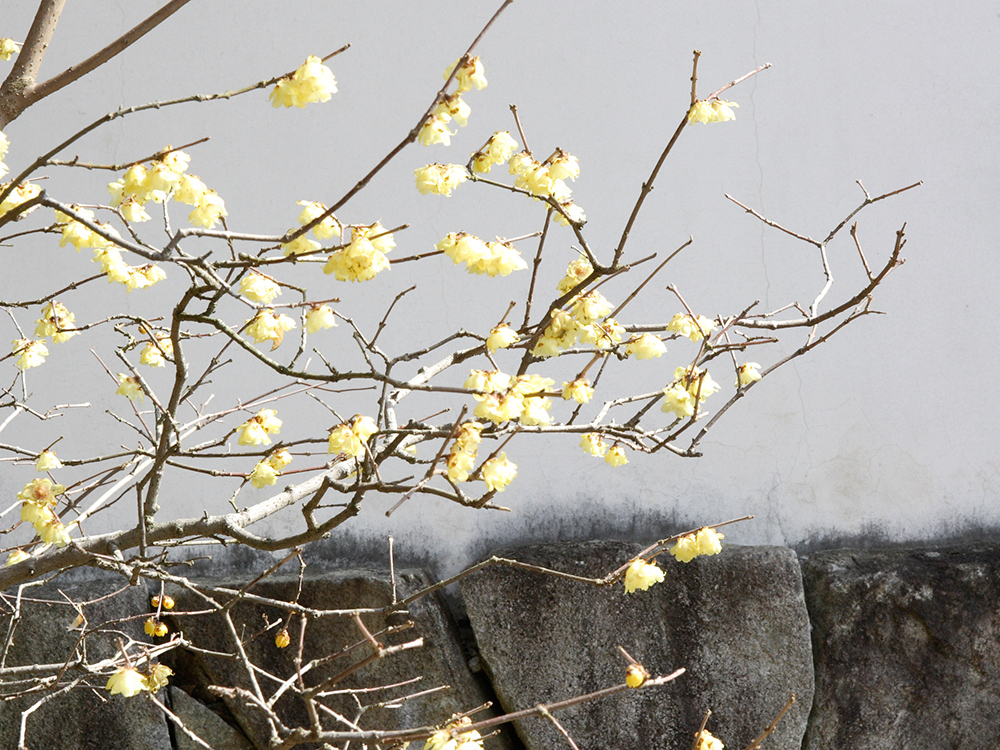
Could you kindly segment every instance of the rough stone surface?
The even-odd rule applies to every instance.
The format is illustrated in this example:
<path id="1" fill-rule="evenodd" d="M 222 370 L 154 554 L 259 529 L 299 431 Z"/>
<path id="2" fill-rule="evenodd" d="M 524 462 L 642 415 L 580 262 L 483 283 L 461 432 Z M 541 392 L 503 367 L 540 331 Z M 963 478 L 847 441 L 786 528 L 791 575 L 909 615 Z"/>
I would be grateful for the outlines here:
<path id="1" fill-rule="evenodd" d="M 1000 747 L 1000 548 L 996 544 L 961 548 L 908 549 L 868 552 L 843 550 L 814 554 L 802 563 L 806 597 L 812 621 L 816 672 L 816 698 L 805 746 L 806 750 L 896 750 L 900 748 L 979 750 Z"/>
<path id="2" fill-rule="evenodd" d="M 467 711 L 490 699 L 469 670 L 454 624 L 439 600 L 433 594 L 416 601 L 408 611 L 416 627 L 384 638 L 386 646 L 424 637 L 424 648 L 409 650 L 365 666 L 336 686 L 340 688 L 369 688 L 403 682 L 422 675 L 421 682 L 367 694 L 362 700 L 374 704 L 443 685 L 450 685 L 452 689 L 401 703 L 398 708 L 373 708 L 358 718 L 356 703 L 344 694 L 324 699 L 324 704 L 366 729 L 400 729 L 439 724 L 456 712 Z M 316 609 L 382 608 L 391 603 L 391 590 L 387 575 L 378 571 L 338 571 L 305 578 L 298 603 Z M 292 643 L 288 649 L 275 648 L 274 629 L 263 632 L 267 623 L 282 619 L 285 613 L 275 607 L 244 601 L 233 607 L 233 617 L 251 661 L 266 673 L 284 679 L 294 674 L 298 632 L 298 618 L 291 625 Z M 303 663 L 340 652 L 345 647 L 364 640 L 350 617 L 333 616 L 311 621 L 307 628 Z M 193 681 L 225 686 L 251 687 L 244 669 L 235 661 L 198 654 L 194 662 L 181 666 L 181 673 Z M 219 616 L 204 616 L 174 618 L 177 627 L 202 648 L 232 654 L 234 643 Z M 256 747 L 263 749 L 268 745 L 268 727 L 261 713 L 239 699 L 226 699 L 227 708 Z M 251 593 L 288 602 L 296 596 L 297 578 L 272 576 L 253 586 Z M 370 655 L 367 645 L 305 675 L 306 685 L 313 685 Z M 303 704 L 288 693 L 274 707 L 287 726 L 309 726 Z M 432 582 L 425 573 L 417 571 L 396 572 L 400 599 Z M 187 592 L 171 592 L 177 602 L 177 610 L 204 609 L 204 603 Z M 365 614 L 364 623 L 373 634 L 386 626 L 386 617 Z M 269 696 L 277 683 L 261 674 L 261 687 Z M 404 623 L 408 617 L 396 613 L 388 618 L 390 624 Z M 218 584 L 241 588 L 247 582 Z"/>
<path id="3" fill-rule="evenodd" d="M 184 726 L 213 748 L 228 750 L 253 750 L 253 745 L 242 733 L 230 725 L 207 707 L 178 688 L 168 688 L 170 693 L 170 707 L 174 714 L 183 722 Z M 174 750 L 198 750 L 202 747 L 181 730 L 173 726 Z"/>
<path id="4" fill-rule="evenodd" d="M 766 743 L 770 750 L 799 749 L 814 688 L 809 628 L 796 555 L 787 548 L 727 546 L 721 554 L 681 565 L 668 556 L 662 562 L 667 580 L 644 592 L 625 594 L 622 584 L 599 588 L 509 567 L 493 566 L 463 581 L 462 592 L 481 653 L 501 702 L 509 712 L 623 683 L 626 663 L 616 650 L 619 644 L 657 676 L 683 666 L 689 671 L 668 686 L 621 693 L 603 700 L 556 714 L 582 750 L 634 750 L 638 748 L 688 748 L 706 708 L 713 712 L 708 728 L 729 747 L 743 748 L 768 725 L 793 692 L 799 700 Z M 532 546 L 504 551 L 501 556 L 580 575 L 600 578 L 629 560 L 640 548 L 624 542 L 583 542 Z M 528 750 L 546 750 L 566 744 L 547 721 L 531 718 L 516 727 Z"/>
<path id="5" fill-rule="evenodd" d="M 81 631 L 68 629 L 77 615 L 60 592 L 76 602 L 94 602 L 83 607 L 91 633 L 86 640 L 88 661 L 92 664 L 117 652 L 116 638 L 150 641 L 142 632 L 143 621 L 140 615 L 150 610 L 145 588 L 123 586 L 120 577 L 67 586 L 54 584 L 25 588 L 20 608 L 21 618 L 16 628 L 5 666 L 63 663 L 72 656 Z M 27 725 L 27 745 L 35 750 L 54 748 L 65 750 L 167 750 L 172 746 L 163 713 L 141 694 L 131 698 L 109 695 L 104 688 L 108 676 L 86 677 L 80 687 L 53 699 L 30 715 Z M 41 697 L 37 694 L 0 703 L 0 748 L 17 748 L 22 712 Z M 0 620 L 0 633 L 7 633 L 16 598 L 17 590 L 5 593 Z M 82 675 L 70 668 L 61 685 Z M 15 688 L 9 682 L 3 686 L 3 694 L 10 694 Z"/>

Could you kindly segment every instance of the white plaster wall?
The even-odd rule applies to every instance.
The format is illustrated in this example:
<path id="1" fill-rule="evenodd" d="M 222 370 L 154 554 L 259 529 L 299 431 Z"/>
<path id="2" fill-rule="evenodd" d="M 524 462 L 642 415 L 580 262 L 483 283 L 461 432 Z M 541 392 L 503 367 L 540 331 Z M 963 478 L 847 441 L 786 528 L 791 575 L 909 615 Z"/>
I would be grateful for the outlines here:
<path id="1" fill-rule="evenodd" d="M 461 161 L 493 131 L 513 127 L 506 105 L 517 103 L 535 151 L 560 146 L 579 156 L 583 171 L 573 193 L 589 214 L 588 240 L 599 253 L 613 247 L 641 184 L 686 107 L 692 49 L 704 51 L 699 70 L 703 94 L 768 60 L 774 67 L 730 93 L 740 106 L 736 123 L 688 128 L 671 156 L 631 238 L 632 257 L 673 249 L 692 234 L 696 241 L 628 317 L 666 320 L 678 310 L 662 287 L 675 282 L 699 313 L 734 312 L 757 297 L 767 306 L 810 301 L 823 282 L 810 248 L 765 228 L 723 198 L 727 192 L 797 231 L 821 237 L 862 199 L 857 178 L 875 195 L 924 179 L 923 187 L 864 210 L 858 227 L 872 264 L 889 252 L 898 226 L 907 221 L 907 263 L 889 277 L 875 304 L 888 315 L 866 318 L 756 388 L 706 439 L 703 458 L 638 457 L 618 471 L 580 455 L 572 439 L 512 444 L 508 451 L 521 476 L 501 498 L 512 514 L 467 512 L 436 500 L 414 500 L 387 520 L 387 502 L 374 498 L 344 535 L 375 539 L 391 532 L 405 550 L 425 551 L 446 568 L 499 541 L 594 534 L 656 536 L 673 528 L 754 513 L 757 521 L 730 530 L 732 542 L 793 544 L 874 532 L 904 541 L 996 526 L 998 488 L 996 371 L 998 147 L 996 128 L 999 14 L 994 3 L 796 3 L 713 0 L 694 2 L 519 1 L 507 10 L 480 48 L 490 86 L 467 97 L 474 114 L 451 150 L 412 148 L 351 204 L 346 220 L 415 225 L 397 238 L 400 254 L 421 251 L 454 229 L 511 236 L 540 228 L 539 210 L 479 186 L 463 186 L 451 200 L 416 194 L 411 170 L 430 161 Z M 444 66 L 458 56 L 495 8 L 489 2 L 202 2 L 194 3 L 99 72 L 40 104 L 9 127 L 11 168 L 108 110 L 145 101 L 232 88 L 293 68 L 308 54 L 325 54 L 350 41 L 354 47 L 332 63 L 341 90 L 330 103 L 302 111 L 273 111 L 261 92 L 227 104 L 195 104 L 115 122 L 70 150 L 92 160 L 125 160 L 210 134 L 212 142 L 192 150 L 193 170 L 226 199 L 232 228 L 277 233 L 291 225 L 299 198 L 334 201 L 409 130 L 436 90 Z M 444 262 L 396 270 L 363 287 L 319 281 L 350 304 L 368 303 L 375 321 L 392 295 L 416 280 L 431 299 L 442 296 L 446 323 L 488 327 L 517 293 L 468 276 Z M 159 2 L 70 2 L 43 69 L 50 74 L 96 49 L 139 20 Z M 36 264 L 70 264 L 52 238 L 42 238 L 28 254 L 5 249 L 0 299 L 33 287 Z M 862 278 L 847 232 L 830 250 L 837 281 L 828 299 L 838 300 Z M 418 303 L 402 306 L 390 341 L 427 340 L 434 325 Z M 169 512 L 195 515 L 219 500 L 218 488 L 203 482 L 178 494 Z M 0 11 L 3 35 L 22 36 L 34 9 L 28 0 L 7 0 Z M 33 381 L 39 390 L 83 369 L 101 377 L 84 345 L 74 369 L 42 368 Z M 640 381 L 656 387 L 689 352 L 675 343 L 676 360 L 641 363 Z M 108 422 L 97 414 L 87 423 L 67 421 L 78 441 L 103 439 Z M 6 470 L 0 484 L 16 491 L 29 476 L 21 468 Z M 101 189 L 106 175 L 74 174 L 81 190 Z M 147 304 L 114 288 L 123 310 Z M 788 349 L 774 348 L 754 358 L 770 363 Z M 563 261 L 549 267 L 548 285 L 558 279 Z M 568 258 L 569 232 L 562 232 L 560 251 Z M 115 406 L 113 397 L 97 397 L 98 408 Z"/>

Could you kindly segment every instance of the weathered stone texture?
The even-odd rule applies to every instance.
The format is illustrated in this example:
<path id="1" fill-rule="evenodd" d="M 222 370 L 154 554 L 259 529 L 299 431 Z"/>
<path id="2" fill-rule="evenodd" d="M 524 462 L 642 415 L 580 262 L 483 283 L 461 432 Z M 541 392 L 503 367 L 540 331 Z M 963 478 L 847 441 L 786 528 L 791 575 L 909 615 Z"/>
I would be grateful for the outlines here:
<path id="1" fill-rule="evenodd" d="M 88 662 L 93 664 L 118 652 L 117 638 L 149 641 L 143 633 L 141 614 L 150 610 L 145 587 L 124 585 L 121 578 L 66 586 L 54 584 L 24 588 L 19 620 L 5 664 L 10 667 L 38 664 L 62 664 L 71 658 L 80 634 L 80 630 L 68 630 L 77 614 L 60 592 L 74 602 L 94 602 L 83 607 L 89 630 L 94 631 L 86 639 Z M 27 745 L 33 749 L 56 748 L 62 750 L 167 750 L 172 746 L 163 713 L 143 695 L 128 698 L 107 694 L 103 689 L 108 676 L 87 676 L 70 667 L 60 684 L 64 685 L 78 677 L 86 678 L 77 688 L 56 697 L 30 715 L 27 725 Z M 17 748 L 22 713 L 42 696 L 38 694 L 0 703 L 0 748 Z M 15 590 L 6 593 L 0 618 L 0 633 L 7 634 L 16 596 Z M 9 682 L 2 687 L 6 695 L 17 689 Z"/>
<path id="2" fill-rule="evenodd" d="M 619 644 L 657 676 L 683 666 L 689 671 L 668 686 L 622 693 L 601 701 L 565 710 L 556 716 L 583 750 L 623 750 L 688 747 L 706 709 L 713 712 L 708 728 L 730 747 L 744 747 L 769 723 L 793 692 L 800 699 L 767 742 L 772 750 L 799 749 L 813 690 L 812 657 L 798 561 L 790 549 L 770 547 L 744 548 L 729 546 L 720 554 L 681 565 L 668 556 L 661 563 L 667 579 L 647 591 L 625 594 L 621 582 L 612 588 L 576 583 L 506 566 L 493 566 L 462 582 L 462 592 L 484 661 L 505 709 L 511 711 L 560 700 L 623 682 L 626 663 L 616 650 Z M 623 542 L 586 542 L 531 546 L 502 552 L 501 556 L 587 577 L 602 577 L 629 560 L 640 548 Z M 548 750 L 564 742 L 548 722 L 534 718 L 519 722 L 517 729 L 528 750 Z"/>
<path id="3" fill-rule="evenodd" d="M 899 748 L 985 750 L 1000 746 L 1000 546 L 984 545 L 964 548 L 908 549 L 868 552 L 841 550 L 811 555 L 803 564 L 806 598 L 812 621 L 816 671 L 816 698 L 804 749 L 809 750 L 895 750 Z"/>
<path id="4" fill-rule="evenodd" d="M 368 688 L 399 683 L 423 676 L 419 682 L 360 696 L 367 703 L 374 704 L 443 685 L 451 685 L 450 690 L 401 703 L 398 708 L 375 708 L 358 717 L 357 704 L 345 694 L 324 699 L 324 703 L 364 728 L 390 730 L 433 725 L 447 720 L 454 712 L 466 711 L 489 700 L 470 672 L 459 644 L 458 634 L 440 600 L 432 594 L 415 602 L 408 612 L 416 627 L 380 639 L 387 646 L 423 637 L 425 645 L 367 665 L 337 684 L 336 688 Z M 389 579 L 383 572 L 344 571 L 305 578 L 299 603 L 314 609 L 382 608 L 392 603 Z M 249 659 L 270 675 L 285 679 L 295 673 L 294 660 L 297 648 L 298 619 L 291 626 L 292 645 L 280 650 L 274 645 L 274 629 L 263 632 L 267 620 L 274 622 L 284 617 L 284 611 L 245 600 L 233 608 L 234 621 L 243 638 Z M 365 640 L 350 617 L 332 616 L 309 622 L 303 662 L 339 653 L 346 647 Z M 232 638 L 219 616 L 173 617 L 175 625 L 203 649 L 227 653 L 235 651 Z M 244 669 L 237 661 L 202 654 L 194 655 L 201 677 L 213 685 L 251 687 Z M 267 748 L 268 728 L 261 713 L 240 699 L 226 699 L 226 705 L 244 732 L 258 748 Z M 370 655 L 371 649 L 366 645 L 305 675 L 306 685 L 314 685 Z M 297 578 L 273 576 L 253 586 L 252 594 L 287 601 L 295 599 Z M 309 726 L 302 702 L 286 693 L 274 708 L 288 726 Z M 400 599 L 432 582 L 424 572 L 406 571 L 397 574 Z M 403 613 L 388 616 L 364 615 L 364 623 L 371 632 L 378 632 L 389 624 L 401 624 L 408 619 Z M 189 593 L 173 592 L 178 609 L 204 609 L 204 604 Z M 259 676 L 264 692 L 269 695 L 277 684 L 263 674 Z M 214 584 L 241 588 L 247 582 Z"/>

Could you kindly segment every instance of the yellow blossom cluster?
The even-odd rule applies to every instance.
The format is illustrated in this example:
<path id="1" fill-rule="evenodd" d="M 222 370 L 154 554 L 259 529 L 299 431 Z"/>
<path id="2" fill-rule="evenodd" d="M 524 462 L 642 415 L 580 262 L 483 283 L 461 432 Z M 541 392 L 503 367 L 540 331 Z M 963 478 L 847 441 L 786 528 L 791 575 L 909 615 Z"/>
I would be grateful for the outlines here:
<path id="1" fill-rule="evenodd" d="M 664 401 L 661 407 L 661 412 L 673 412 L 677 418 L 687 418 L 694 415 L 696 402 L 701 404 L 711 395 L 717 392 L 721 388 L 711 377 L 707 371 L 702 371 L 696 367 L 677 367 L 674 374 L 674 381 L 668 388 L 664 389 Z"/>
<path id="2" fill-rule="evenodd" d="M 583 435 L 579 446 L 588 454 L 598 457 L 604 457 L 606 462 L 611 466 L 616 467 L 624 465 L 628 463 L 623 446 L 617 443 L 609 448 L 603 437 L 600 433 L 590 432 Z"/>
<path id="3" fill-rule="evenodd" d="M 14 40 L 10 38 L 0 38 L 0 60 L 8 61 L 21 50 Z"/>
<path id="4" fill-rule="evenodd" d="M 269 97 L 274 107 L 294 107 L 304 108 L 308 103 L 327 102 L 333 93 L 337 93 L 336 81 L 330 69 L 324 65 L 320 58 L 310 55 L 291 77 L 282 78 L 277 81 Z"/>
<path id="5" fill-rule="evenodd" d="M 162 604 L 162 609 L 167 610 L 172 610 L 175 605 L 174 599 L 168 595 L 164 595 L 161 602 L 161 596 L 153 596 L 151 599 L 151 607 L 160 608 Z"/>
<path id="6" fill-rule="evenodd" d="M 552 198 L 562 207 L 562 213 L 557 213 L 555 217 L 558 222 L 566 227 L 570 222 L 581 226 L 586 220 L 585 212 L 573 202 L 571 189 L 566 184 L 565 179 L 575 180 L 579 175 L 580 170 L 577 158 L 561 149 L 557 149 L 554 154 L 543 162 L 538 162 L 525 150 L 509 158 L 509 174 L 516 175 L 515 186 L 532 194 L 537 198 Z"/>
<path id="7" fill-rule="evenodd" d="M 110 239 L 95 231 L 72 216 L 60 211 L 55 212 L 57 224 L 61 230 L 60 247 L 70 244 L 78 251 L 82 248 L 102 249 L 111 247 L 113 243 Z M 119 232 L 106 223 L 97 221 L 93 212 L 74 203 L 70 207 L 75 215 L 82 217 L 100 228 L 101 232 L 115 238 L 120 238 Z"/>
<path id="8" fill-rule="evenodd" d="M 594 389 L 591 385 L 588 379 L 580 377 L 571 382 L 564 382 L 563 387 L 562 397 L 567 400 L 573 400 L 580 404 L 584 404 L 590 401 L 594 393 Z"/>
<path id="9" fill-rule="evenodd" d="M 331 430 L 328 440 L 328 454 L 345 454 L 349 457 L 357 457 L 363 454 L 368 440 L 378 429 L 374 420 L 370 417 L 357 414 L 348 422 L 343 423 Z"/>
<path id="10" fill-rule="evenodd" d="M 663 581 L 664 577 L 663 571 L 654 563 L 648 563 L 640 558 L 631 563 L 626 572 L 624 582 L 626 593 L 632 593 L 637 590 L 648 590 L 650 586 Z"/>
<path id="11" fill-rule="evenodd" d="M 517 250 L 511 244 L 501 240 L 494 242 L 486 242 L 478 237 L 463 232 L 450 233 L 435 246 L 456 264 L 465 263 L 467 272 L 479 275 L 485 274 L 491 277 L 506 276 L 515 271 L 527 269 L 527 265 Z"/>
<path id="12" fill-rule="evenodd" d="M 269 435 L 279 433 L 283 422 L 276 417 L 276 409 L 262 409 L 255 416 L 243 423 L 237 429 L 241 431 L 238 440 L 238 445 L 269 445 L 271 441 Z"/>
<path id="13" fill-rule="evenodd" d="M 495 353 L 498 349 L 507 348 L 518 342 L 520 338 L 519 334 L 508 324 L 504 322 L 493 328 L 486 341 L 486 345 L 490 353 Z"/>
<path id="14" fill-rule="evenodd" d="M 333 215 L 327 216 L 312 227 L 313 234 L 319 239 L 341 238 L 343 231 L 343 227 Z M 318 251 L 322 246 L 304 234 L 289 242 L 282 244 L 285 257 Z M 322 202 L 301 200 L 296 203 L 303 207 L 299 214 L 298 219 L 300 226 L 304 226 L 318 219 L 327 211 L 327 207 Z M 289 234 L 295 230 L 289 230 Z"/>
<path id="15" fill-rule="evenodd" d="M 43 341 L 39 340 L 23 339 L 17 339 L 12 342 L 12 353 L 19 356 L 16 361 L 16 366 L 23 371 L 40 365 L 45 362 L 45 358 L 49 353 L 48 349 Z"/>
<path id="16" fill-rule="evenodd" d="M 333 310 L 325 304 L 321 305 L 312 305 L 306 313 L 306 325 L 308 333 L 315 333 L 319 331 L 331 328 L 337 325 L 335 316 Z"/>
<path id="17" fill-rule="evenodd" d="M 520 375 L 516 379 L 496 370 L 490 371 L 472 370 L 470 376 L 463 385 L 466 389 L 483 392 L 474 394 L 474 398 L 479 402 L 474 412 L 475 416 L 500 424 L 517 419 L 524 426 L 534 426 L 547 424 L 552 420 L 548 412 L 551 407 L 551 401 L 544 393 L 555 384 L 552 379 L 534 375 Z"/>
<path id="18" fill-rule="evenodd" d="M 762 376 L 759 371 L 760 365 L 754 362 L 748 362 L 737 366 L 737 379 L 736 388 L 744 387 L 752 383 L 760 380 Z"/>
<path id="19" fill-rule="evenodd" d="M 169 333 L 165 332 L 159 332 L 154 334 L 153 339 L 145 344 L 140 354 L 140 363 L 148 366 L 157 367 L 161 367 L 165 366 L 166 358 L 173 356 L 173 344 Z"/>
<path id="20" fill-rule="evenodd" d="M 462 128 L 466 125 L 472 108 L 461 98 L 461 94 L 474 88 L 481 89 L 487 85 L 483 72 L 483 65 L 478 57 L 472 57 L 458 71 L 455 77 L 458 91 L 444 96 L 434 109 L 419 131 L 418 139 L 421 144 L 428 146 L 438 143 L 449 146 L 451 137 L 456 134 L 447 127 L 453 121 Z M 459 62 L 455 62 L 445 71 L 444 78 L 448 78 Z"/>
<path id="21" fill-rule="evenodd" d="M 41 318 L 36 321 L 35 335 L 42 337 L 51 337 L 54 343 L 63 343 L 79 333 L 74 325 L 75 315 L 69 312 L 65 306 L 59 302 L 53 300 L 44 306 L 41 313 Z"/>
<path id="22" fill-rule="evenodd" d="M 155 637 L 164 637 L 169 631 L 168 625 L 157 618 L 151 617 L 144 622 L 144 631 L 147 635 Z"/>
<path id="23" fill-rule="evenodd" d="M 722 551 L 720 540 L 725 537 L 709 527 L 703 527 L 695 533 L 685 535 L 679 538 L 676 543 L 669 551 L 679 562 L 686 563 L 701 555 L 715 555 Z"/>
<path id="24" fill-rule="evenodd" d="M 386 231 L 380 222 L 369 225 L 353 225 L 351 242 L 345 247 L 331 254 L 323 269 L 326 274 L 334 274 L 338 281 L 354 281 L 361 282 L 371 280 L 379 273 L 390 268 L 386 254 L 396 245 L 392 233 Z"/>
<path id="25" fill-rule="evenodd" d="M 503 492 L 508 484 L 517 476 L 517 465 L 508 460 L 504 451 L 497 456 L 484 462 L 480 469 L 480 474 L 489 491 Z"/>
<path id="26" fill-rule="evenodd" d="M 157 664 L 150 669 L 149 674 L 144 674 L 132 667 L 124 667 L 115 672 L 109 679 L 105 687 L 112 694 L 120 694 L 124 697 L 132 697 L 144 691 L 155 693 L 167 685 L 169 676 L 173 675 L 173 671 L 165 665 Z"/>
<path id="27" fill-rule="evenodd" d="M 557 289 L 561 295 L 567 293 L 590 276 L 593 272 L 593 266 L 586 257 L 581 257 L 571 261 L 568 265 L 566 274 L 557 285 Z"/>
<path id="28" fill-rule="evenodd" d="M 449 196 L 456 187 L 467 180 L 469 176 L 467 170 L 464 166 L 455 164 L 444 164 L 437 163 L 424 166 L 415 170 L 416 184 L 417 188 L 421 194 L 436 194 Z"/>
<path id="29" fill-rule="evenodd" d="M 612 317 L 601 318 L 611 311 L 612 305 L 596 290 L 579 296 L 570 301 L 570 311 L 558 309 L 552 310 L 549 323 L 533 349 L 532 354 L 537 357 L 550 357 L 558 355 L 562 350 L 570 348 L 579 341 L 585 344 L 592 344 L 601 349 L 607 349 L 620 342 L 624 333 L 624 328 Z"/>
<path id="30" fill-rule="evenodd" d="M 634 356 L 637 360 L 641 360 L 660 357 L 666 352 L 666 348 L 662 341 L 657 337 L 649 333 L 632 336 L 626 343 L 625 350 L 627 354 Z"/>
<path id="31" fill-rule="evenodd" d="M 444 728 L 434 733 L 425 743 L 422 750 L 483 750 L 482 738 L 478 731 L 474 730 L 462 732 L 462 728 L 471 725 L 471 720 L 467 717 L 461 717 L 452 721 Z"/>
<path id="32" fill-rule="evenodd" d="M 22 183 L 12 190 L 8 196 L 0 203 L 0 219 L 12 210 L 24 203 L 36 197 L 41 193 L 41 189 L 34 183 Z M 10 183 L 3 183 L 0 187 L 0 192 L 4 191 L 9 187 Z M 6 174 L 6 166 L 3 171 L 1 174 Z M 6 138 L 4 138 L 4 143 L 6 143 Z"/>
<path id="33" fill-rule="evenodd" d="M 697 101 L 689 110 L 687 118 L 689 123 L 702 123 L 721 122 L 737 119 L 732 109 L 740 107 L 736 103 L 718 99 Z"/>
<path id="34" fill-rule="evenodd" d="M 283 341 L 285 332 L 292 330 L 296 327 L 296 323 L 290 316 L 283 314 L 275 315 L 274 311 L 268 308 L 258 311 L 253 318 L 247 321 L 245 332 L 249 335 L 259 344 L 265 341 L 270 341 L 272 351 L 278 348 Z"/>
<path id="35" fill-rule="evenodd" d="M 447 461 L 447 475 L 450 480 L 457 483 L 467 481 L 474 465 L 481 440 L 481 434 L 484 424 L 477 422 L 466 422 L 459 427 Z"/>
<path id="36" fill-rule="evenodd" d="M 187 218 L 191 224 L 210 229 L 227 214 L 224 201 L 198 177 L 186 173 L 191 157 L 182 151 L 171 151 L 160 158 L 151 162 L 148 168 L 140 163 L 131 166 L 120 179 L 108 185 L 112 207 L 119 207 L 122 215 L 128 222 L 144 222 L 151 218 L 145 210 L 146 204 L 150 202 L 163 203 L 171 196 L 175 201 L 194 207 Z"/>
<path id="37" fill-rule="evenodd" d="M 17 496 L 18 500 L 24 500 L 21 511 L 21 519 L 32 524 L 36 532 L 43 542 L 61 547 L 67 545 L 70 538 L 65 526 L 52 510 L 57 502 L 57 496 L 65 491 L 65 485 L 55 484 L 48 478 L 36 478 L 27 484 Z M 7 564 L 12 564 L 10 558 Z"/>
<path id="38" fill-rule="evenodd" d="M 291 641 L 289 632 L 287 628 L 282 628 L 275 635 L 275 646 L 280 649 L 288 647 L 290 645 Z"/>
<path id="39" fill-rule="evenodd" d="M 249 476 L 251 483 L 258 489 L 275 484 L 283 469 L 292 459 L 290 452 L 284 448 L 279 448 L 268 455 L 266 459 L 257 463 Z"/>
<path id="40" fill-rule="evenodd" d="M 484 146 L 472 155 L 474 172 L 488 175 L 493 165 L 506 164 L 517 148 L 517 144 L 508 131 L 497 131 L 490 138 Z"/>
<path id="41" fill-rule="evenodd" d="M 674 315 L 666 329 L 687 337 L 693 342 L 697 342 L 710 335 L 718 327 L 717 323 L 706 317 L 699 315 L 696 317 L 683 313 L 679 313 Z"/>

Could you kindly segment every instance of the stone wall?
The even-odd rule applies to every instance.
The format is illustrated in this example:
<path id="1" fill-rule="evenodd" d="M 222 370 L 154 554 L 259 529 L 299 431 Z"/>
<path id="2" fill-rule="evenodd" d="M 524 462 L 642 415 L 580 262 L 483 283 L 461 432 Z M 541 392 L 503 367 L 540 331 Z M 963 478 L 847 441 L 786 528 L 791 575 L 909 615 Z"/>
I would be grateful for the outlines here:
<path id="1" fill-rule="evenodd" d="M 985 750 L 1000 747 L 1000 545 L 874 551 L 835 550 L 798 557 L 788 548 L 727 546 L 721 554 L 682 564 L 665 559 L 666 580 L 644 592 L 558 579 L 526 569 L 495 565 L 463 580 L 451 603 L 459 624 L 437 593 L 420 600 L 408 609 L 415 626 L 396 639 L 424 638 L 424 647 L 360 670 L 340 687 L 403 683 L 422 674 L 421 686 L 384 692 L 373 704 L 413 691 L 448 684 L 450 689 L 397 705 L 361 710 L 345 696 L 331 697 L 330 706 L 367 729 L 434 725 L 492 698 L 510 712 L 621 684 L 627 663 L 617 650 L 622 646 L 656 676 L 685 666 L 686 674 L 663 686 L 623 692 L 555 714 L 582 750 L 686 749 L 706 710 L 712 711 L 707 727 L 731 749 L 746 748 L 794 694 L 797 700 L 762 746 L 768 750 L 885 750 L 899 748 Z M 81 631 L 68 629 L 77 613 L 63 598 L 86 602 L 88 657 L 92 663 L 112 654 L 118 639 L 150 640 L 140 630 L 149 612 L 148 592 L 116 580 L 98 580 L 66 586 L 51 584 L 22 591 L 13 645 L 4 656 L 6 667 L 62 662 L 71 651 Z M 217 617 L 181 615 L 203 607 L 195 595 L 178 591 L 170 628 L 197 643 L 205 652 L 174 652 L 172 685 L 157 696 L 213 748 L 267 748 L 267 734 L 260 713 L 234 697 L 214 698 L 206 685 L 246 686 L 247 676 L 224 654 L 233 651 L 230 634 Z M 78 687 L 42 705 L 28 717 L 28 747 L 154 749 L 197 747 L 142 697 L 108 696 L 100 687 L 106 677 L 88 676 L 69 664 L 65 677 L 82 680 Z M 585 577 L 601 577 L 629 560 L 640 548 L 632 543 L 604 541 L 539 545 L 503 550 L 501 556 Z M 306 575 L 298 601 L 304 606 L 326 609 L 387 606 L 393 599 L 384 571 L 356 570 Z M 242 601 L 232 613 L 261 680 L 293 674 L 297 648 L 275 649 L 269 624 L 282 614 L 260 603 Z M 486 744 L 495 750 L 568 747 L 549 721 L 530 717 Z M 347 619 L 333 617 L 311 622 L 302 659 L 336 654 L 359 638 Z M 22 713 L 38 695 L 0 704 L 0 747 L 17 747 Z M 252 588 L 258 596 L 292 599 L 299 587 L 297 578 L 270 577 Z M 397 574 L 398 597 L 429 584 L 427 573 L 409 570 Z M 287 723 L 305 720 L 297 702 L 283 698 L 274 708 Z M 403 622 L 400 615 L 365 616 L 372 630 Z M 17 592 L 7 592 L 0 633 L 9 629 Z M 338 666 L 319 666 L 308 679 L 319 679 Z M 247 581 L 213 582 L 238 588 Z M 343 663 L 358 659 L 346 651 Z"/>

